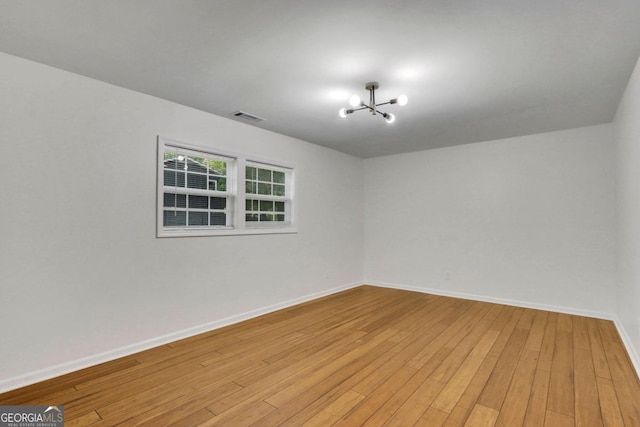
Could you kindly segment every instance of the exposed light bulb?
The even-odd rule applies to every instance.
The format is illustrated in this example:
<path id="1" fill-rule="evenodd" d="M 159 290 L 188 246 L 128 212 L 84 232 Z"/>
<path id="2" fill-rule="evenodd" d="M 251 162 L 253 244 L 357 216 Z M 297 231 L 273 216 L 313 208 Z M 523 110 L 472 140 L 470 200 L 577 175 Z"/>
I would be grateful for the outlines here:
<path id="1" fill-rule="evenodd" d="M 386 123 L 391 124 L 395 121 L 395 115 L 393 114 L 387 114 L 384 116 L 385 118 Z"/>
<path id="2" fill-rule="evenodd" d="M 339 116 L 342 118 L 346 118 L 347 116 L 346 110 L 345 108 L 341 108 L 339 111 Z"/>
<path id="3" fill-rule="evenodd" d="M 349 102 L 351 106 L 355 107 L 360 105 L 361 101 L 360 97 L 358 95 L 354 95 L 350 97 Z"/>
<path id="4" fill-rule="evenodd" d="M 403 94 L 397 98 L 397 101 L 398 105 L 403 106 L 407 104 L 408 103 L 408 99 L 407 95 Z"/>

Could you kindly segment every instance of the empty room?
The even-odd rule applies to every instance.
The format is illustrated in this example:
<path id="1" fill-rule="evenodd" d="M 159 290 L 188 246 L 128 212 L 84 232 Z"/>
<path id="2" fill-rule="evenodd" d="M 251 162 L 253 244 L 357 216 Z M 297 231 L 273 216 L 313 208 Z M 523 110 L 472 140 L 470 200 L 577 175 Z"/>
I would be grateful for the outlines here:
<path id="1" fill-rule="evenodd" d="M 640 4 L 637 0 L 453 1 L 131 0 L 0 0 L 0 139 L 3 155 L 0 239 L 0 425 L 85 426 L 640 426 Z"/>

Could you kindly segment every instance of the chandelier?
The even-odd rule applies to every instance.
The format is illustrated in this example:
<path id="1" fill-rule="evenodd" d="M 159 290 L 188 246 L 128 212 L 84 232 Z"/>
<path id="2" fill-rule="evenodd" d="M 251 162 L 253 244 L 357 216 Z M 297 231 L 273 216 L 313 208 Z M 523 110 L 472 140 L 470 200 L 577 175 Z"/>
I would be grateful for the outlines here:
<path id="1" fill-rule="evenodd" d="M 408 97 L 403 94 L 398 97 L 382 103 L 376 103 L 375 96 L 375 92 L 379 87 L 379 82 L 367 82 L 364 88 L 369 91 L 369 102 L 368 104 L 362 101 L 358 95 L 353 95 L 349 100 L 349 104 L 353 107 L 360 107 L 358 108 L 343 108 L 339 110 L 339 116 L 345 118 L 350 114 L 362 110 L 368 110 L 373 115 L 379 114 L 385 119 L 386 123 L 392 124 L 395 120 L 395 115 L 393 114 L 383 112 L 378 110 L 377 107 L 389 104 L 397 104 L 401 106 L 406 105 L 408 101 Z"/>

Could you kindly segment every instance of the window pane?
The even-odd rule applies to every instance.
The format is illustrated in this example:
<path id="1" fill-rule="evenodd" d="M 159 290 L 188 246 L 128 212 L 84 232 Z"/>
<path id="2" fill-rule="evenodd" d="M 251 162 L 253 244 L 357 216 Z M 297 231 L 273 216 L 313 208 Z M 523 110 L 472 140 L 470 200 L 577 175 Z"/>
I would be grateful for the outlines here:
<path id="1" fill-rule="evenodd" d="M 273 182 L 276 183 L 284 184 L 285 182 L 285 173 L 280 171 L 273 171 Z"/>
<path id="2" fill-rule="evenodd" d="M 199 226 L 208 225 L 208 213 L 206 212 L 189 212 L 189 217 L 188 215 L 189 221 L 189 226 Z"/>
<path id="3" fill-rule="evenodd" d="M 185 181 L 184 172 L 180 172 L 164 170 L 164 186 L 181 187 L 185 187 Z"/>
<path id="4" fill-rule="evenodd" d="M 186 226 L 186 211 L 169 211 L 165 210 L 163 213 L 163 224 L 165 227 L 180 226 Z"/>
<path id="5" fill-rule="evenodd" d="M 285 203 L 283 202 L 275 202 L 275 211 L 280 212 L 285 212 Z"/>
<path id="6" fill-rule="evenodd" d="M 165 153 L 164 169 L 169 170 L 177 170 L 184 171 L 186 166 L 185 157 L 176 153 Z"/>
<path id="7" fill-rule="evenodd" d="M 211 177 L 210 175 L 209 180 L 209 190 L 218 191 L 219 189 L 219 183 L 218 181 L 219 177 Z"/>
<path id="8" fill-rule="evenodd" d="M 271 172 L 273 171 L 266 169 L 258 169 L 258 180 L 261 181 L 271 182 Z"/>
<path id="9" fill-rule="evenodd" d="M 208 165 L 209 169 L 209 174 L 212 175 L 226 176 L 227 165 L 225 161 L 221 160 L 210 159 L 204 164 Z"/>
<path id="10" fill-rule="evenodd" d="M 177 161 L 178 153 L 168 152 L 165 151 L 164 156 L 164 168 L 167 169 L 171 169 L 173 170 L 177 168 Z"/>
<path id="11" fill-rule="evenodd" d="M 186 208 L 186 195 L 180 194 L 168 193 L 164 193 L 164 207 L 177 207 Z"/>
<path id="12" fill-rule="evenodd" d="M 189 208 L 202 209 L 208 209 L 208 197 L 204 196 L 189 195 Z"/>
<path id="13" fill-rule="evenodd" d="M 272 217 L 274 216 L 270 214 L 260 214 L 260 221 L 263 222 L 269 222 L 273 220 Z"/>
<path id="14" fill-rule="evenodd" d="M 282 222 L 286 221 L 285 220 L 285 215 L 283 214 L 276 214 L 275 217 L 275 221 Z"/>
<path id="15" fill-rule="evenodd" d="M 271 184 L 263 183 L 258 183 L 258 194 L 265 195 L 271 195 Z"/>
<path id="16" fill-rule="evenodd" d="M 217 178 L 217 182 L 218 182 L 217 186 L 217 190 L 220 191 L 227 191 L 227 179 L 225 178 Z"/>
<path id="17" fill-rule="evenodd" d="M 211 197 L 210 200 L 210 209 L 223 210 L 226 208 L 226 198 L 222 197 Z"/>
<path id="18" fill-rule="evenodd" d="M 255 180 L 256 178 L 256 168 L 254 167 L 247 166 L 245 171 L 246 175 L 246 179 Z"/>
<path id="19" fill-rule="evenodd" d="M 260 211 L 265 212 L 265 211 L 268 212 L 273 211 L 273 206 L 274 202 L 272 201 L 260 201 Z"/>
<path id="20" fill-rule="evenodd" d="M 207 168 L 205 164 L 203 164 L 207 161 L 203 158 L 201 157 L 188 157 L 187 162 L 187 170 L 191 172 L 197 172 L 206 174 L 207 172 Z"/>
<path id="21" fill-rule="evenodd" d="M 245 188 L 245 192 L 248 194 L 256 194 L 256 183 L 254 182 L 246 182 Z"/>
<path id="22" fill-rule="evenodd" d="M 258 221 L 258 214 L 251 214 L 247 213 L 245 219 L 249 222 L 254 222 Z"/>
<path id="23" fill-rule="evenodd" d="M 280 196 L 285 196 L 285 187 L 284 185 L 274 184 L 273 187 L 273 195 Z"/>
<path id="24" fill-rule="evenodd" d="M 254 211 L 258 211 L 259 209 L 259 201 L 257 200 L 247 199 L 246 208 L 247 210 Z"/>
<path id="25" fill-rule="evenodd" d="M 189 173 L 188 175 L 187 173 L 187 178 L 188 188 L 205 189 L 207 189 L 207 179 L 206 175 L 202 175 Z"/>
<path id="26" fill-rule="evenodd" d="M 212 212 L 214 213 L 210 213 L 210 225 L 215 226 L 225 226 L 226 224 L 226 214 L 221 212 Z"/>

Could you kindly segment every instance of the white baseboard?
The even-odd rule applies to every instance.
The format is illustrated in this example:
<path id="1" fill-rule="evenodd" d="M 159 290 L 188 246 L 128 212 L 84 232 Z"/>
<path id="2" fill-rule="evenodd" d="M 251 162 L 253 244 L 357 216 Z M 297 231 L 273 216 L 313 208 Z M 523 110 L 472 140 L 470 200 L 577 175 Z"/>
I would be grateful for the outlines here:
<path id="1" fill-rule="evenodd" d="M 596 318 L 611 320 L 615 320 L 615 315 L 611 313 L 600 312 L 570 307 L 558 306 L 511 299 L 492 297 L 481 295 L 459 292 L 455 292 L 439 289 L 420 287 L 391 283 L 369 281 L 364 283 L 376 286 L 431 294 L 472 300 L 535 309 Z"/>
<path id="2" fill-rule="evenodd" d="M 639 378 L 640 378 L 640 358 L 620 320 L 617 315 L 611 313 L 599 312 L 588 310 L 547 304 L 533 303 L 524 301 L 498 298 L 458 292 L 454 292 L 438 289 L 418 287 L 398 284 L 373 281 L 366 281 L 362 283 L 365 284 L 381 287 L 452 297 L 507 305 L 562 313 L 582 316 L 609 320 L 613 321 L 620 335 L 629 356 Z"/>
<path id="3" fill-rule="evenodd" d="M 7 379 L 0 380 L 0 393 L 5 392 L 46 380 L 123 357 L 182 339 L 200 334 L 286 308 L 312 300 L 333 294 L 359 286 L 361 281 L 333 288 L 257 309 L 165 335 L 105 352 L 81 358 Z"/>
<path id="4" fill-rule="evenodd" d="M 638 378 L 640 378 L 640 356 L 633 345 L 631 340 L 627 332 L 619 318 L 616 316 L 613 320 L 616 327 L 620 335 L 631 361 L 635 368 Z"/>

